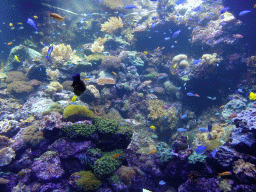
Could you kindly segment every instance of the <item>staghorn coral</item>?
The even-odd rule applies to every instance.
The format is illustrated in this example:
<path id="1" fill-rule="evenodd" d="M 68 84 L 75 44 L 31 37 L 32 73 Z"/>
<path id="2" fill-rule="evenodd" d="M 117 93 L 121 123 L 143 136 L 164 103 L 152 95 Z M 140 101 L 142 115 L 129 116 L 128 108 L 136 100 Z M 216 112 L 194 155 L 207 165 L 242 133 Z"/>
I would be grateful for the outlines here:
<path id="1" fill-rule="evenodd" d="M 99 42 L 100 41 L 95 41 L 91 46 L 90 50 L 94 53 L 100 53 L 104 51 L 104 45 Z"/>
<path id="2" fill-rule="evenodd" d="M 97 84 L 100 85 L 111 84 L 115 84 L 116 83 L 114 79 L 112 78 L 98 78 L 97 80 Z"/>
<path id="3" fill-rule="evenodd" d="M 50 69 L 46 69 L 46 74 L 49 78 L 49 80 L 53 81 L 57 81 L 60 75 L 60 73 L 58 69 L 57 69 L 54 71 Z"/>
<path id="4" fill-rule="evenodd" d="M 148 116 L 153 120 L 155 120 L 162 117 L 167 116 L 167 110 L 162 107 L 165 103 L 163 101 L 157 100 L 150 100 L 149 103 L 148 109 L 150 112 L 150 114 Z"/>
<path id="5" fill-rule="evenodd" d="M 251 177 L 255 177 L 256 173 L 255 165 L 248 162 L 246 162 L 242 159 L 239 159 L 233 163 L 233 172 L 237 174 L 241 172 L 245 174 L 247 176 Z"/>
<path id="6" fill-rule="evenodd" d="M 122 28 L 123 26 L 123 22 L 121 18 L 120 17 L 116 18 L 118 17 L 110 17 L 107 22 L 106 22 L 103 24 L 101 24 L 101 31 L 106 31 L 104 32 L 111 33 L 117 31 L 117 29 Z"/>

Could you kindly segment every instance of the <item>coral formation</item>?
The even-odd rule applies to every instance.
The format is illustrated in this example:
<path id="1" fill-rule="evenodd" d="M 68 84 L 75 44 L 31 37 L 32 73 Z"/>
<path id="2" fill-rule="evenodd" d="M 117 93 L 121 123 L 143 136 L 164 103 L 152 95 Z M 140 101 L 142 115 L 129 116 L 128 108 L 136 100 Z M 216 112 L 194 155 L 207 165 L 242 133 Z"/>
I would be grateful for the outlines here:
<path id="1" fill-rule="evenodd" d="M 93 94 L 95 98 L 100 98 L 100 93 L 98 89 L 93 85 L 89 85 L 86 87 L 88 91 L 89 91 Z"/>
<path id="2" fill-rule="evenodd" d="M 7 92 L 11 94 L 12 95 L 20 97 L 24 95 L 25 96 L 34 90 L 33 86 L 28 83 L 29 82 L 23 81 L 15 81 L 7 85 Z"/>
<path id="3" fill-rule="evenodd" d="M 5 147 L 1 149 L 0 150 L 0 167 L 3 166 L 7 165 L 11 163 L 12 159 L 14 159 L 16 155 L 14 150 L 10 147 Z"/>
<path id="4" fill-rule="evenodd" d="M 25 74 L 19 71 L 11 71 L 7 73 L 7 76 L 5 80 L 6 83 L 10 83 L 18 81 L 28 81 L 28 78 L 24 75 Z"/>
<path id="5" fill-rule="evenodd" d="M 97 132 L 96 131 L 96 127 L 94 125 L 82 124 L 72 124 L 74 125 L 70 125 L 63 128 L 62 130 L 66 133 L 67 137 L 71 138 L 82 137 L 91 137 L 93 133 Z"/>
<path id="6" fill-rule="evenodd" d="M 112 78 L 108 78 L 100 77 L 102 78 L 98 78 L 97 81 L 98 85 L 113 84 L 115 84 L 116 83 L 114 79 Z"/>
<path id="7" fill-rule="evenodd" d="M 234 161 L 233 166 L 233 172 L 237 174 L 241 172 L 245 174 L 247 176 L 251 177 L 255 177 L 256 173 L 256 170 L 255 165 L 250 163 L 251 162 L 246 162 L 242 159 L 238 159 L 237 161 Z"/>
<path id="8" fill-rule="evenodd" d="M 206 160 L 207 156 L 203 154 L 198 154 L 195 152 L 193 152 L 190 156 L 189 155 L 188 162 L 192 164 L 196 164 L 197 162 L 206 163 Z"/>
<path id="9" fill-rule="evenodd" d="M 131 181 L 134 177 L 135 176 L 135 172 L 133 168 L 132 167 L 122 166 L 117 170 L 117 173 L 120 178 L 122 182 L 129 186 L 130 184 L 131 186 Z"/>
<path id="10" fill-rule="evenodd" d="M 162 117 L 167 116 L 167 110 L 162 107 L 165 103 L 163 101 L 157 100 L 150 100 L 149 103 L 148 109 L 150 112 L 150 114 L 148 116 L 153 120 L 155 120 Z"/>
<path id="11" fill-rule="evenodd" d="M 73 115 L 86 117 L 89 118 L 93 116 L 95 114 L 87 108 L 87 107 L 79 105 L 69 105 L 64 109 L 63 116 L 66 119 Z"/>
<path id="12" fill-rule="evenodd" d="M 206 54 L 202 55 L 202 60 L 203 64 L 216 65 L 216 63 L 221 61 L 222 59 L 221 57 L 216 54 L 218 53 L 213 53 L 212 55 L 210 54 Z"/>
<path id="13" fill-rule="evenodd" d="M 92 62 L 98 62 L 102 60 L 105 56 L 102 54 L 96 53 L 91 55 L 90 55 L 86 57 L 86 59 Z"/>
<path id="14" fill-rule="evenodd" d="M 105 156 L 107 157 L 102 157 L 96 160 L 93 166 L 93 170 L 96 176 L 100 178 L 104 178 L 115 172 L 117 168 L 118 168 L 119 164 L 117 160 L 109 156 Z"/>
<path id="15" fill-rule="evenodd" d="M 53 81 L 57 81 L 60 75 L 60 73 L 58 69 L 54 70 L 54 71 L 50 69 L 46 69 L 46 74 L 49 78 L 49 80 Z"/>
<path id="16" fill-rule="evenodd" d="M 112 32 L 118 31 L 116 30 L 123 27 L 123 22 L 121 18 L 120 17 L 116 18 L 118 17 L 110 17 L 107 22 L 106 22 L 103 24 L 101 24 L 101 31 L 104 31 L 108 33 L 114 33 Z"/>
<path id="17" fill-rule="evenodd" d="M 26 127 L 22 133 L 22 137 L 25 143 L 29 145 L 31 147 L 35 147 L 39 144 L 44 140 L 43 133 L 41 130 L 39 130 L 38 126 L 35 124 L 32 125 L 27 127 Z"/>
<path id="18" fill-rule="evenodd" d="M 118 69 L 120 68 L 121 59 L 119 57 L 111 56 L 105 56 L 102 60 L 101 64 L 109 70 Z"/>
<path id="19" fill-rule="evenodd" d="M 90 171 L 82 171 L 74 173 L 74 176 L 79 176 L 77 182 L 76 180 L 76 184 L 80 190 L 85 191 L 89 191 L 98 189 L 101 185 L 101 181 L 96 178 L 94 174 Z"/>
<path id="20" fill-rule="evenodd" d="M 185 68 L 189 66 L 189 64 L 187 60 L 187 56 L 184 54 L 178 54 L 180 55 L 176 55 L 173 59 L 172 62 L 174 67 L 175 64 L 182 68 Z"/>
<path id="21" fill-rule="evenodd" d="M 52 83 L 51 81 L 49 85 L 48 85 L 46 90 L 44 91 L 47 93 L 52 94 L 54 92 L 61 92 L 63 90 L 63 86 L 58 82 L 56 81 L 52 81 Z"/>
<path id="22" fill-rule="evenodd" d="M 98 132 L 99 130 L 99 133 L 105 134 L 109 133 L 107 134 L 112 134 L 116 133 L 118 125 L 116 121 L 109 119 L 101 117 L 95 117 L 94 116 L 93 121 L 97 129 Z"/>
<path id="23" fill-rule="evenodd" d="M 102 53 L 104 50 L 104 44 L 103 46 L 100 42 L 96 41 L 91 45 L 91 46 L 90 50 L 94 53 Z"/>

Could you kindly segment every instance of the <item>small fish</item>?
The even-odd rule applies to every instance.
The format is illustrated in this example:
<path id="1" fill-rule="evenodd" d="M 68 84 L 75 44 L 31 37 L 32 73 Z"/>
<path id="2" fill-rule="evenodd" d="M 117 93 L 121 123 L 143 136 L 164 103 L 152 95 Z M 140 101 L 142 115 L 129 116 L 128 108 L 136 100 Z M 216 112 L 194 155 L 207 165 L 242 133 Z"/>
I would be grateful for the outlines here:
<path id="1" fill-rule="evenodd" d="M 181 32 L 181 30 L 179 30 L 173 33 L 172 38 L 176 38 Z"/>
<path id="2" fill-rule="evenodd" d="M 38 19 L 38 16 L 34 15 L 36 16 L 33 16 L 34 19 Z"/>
<path id="3" fill-rule="evenodd" d="M 15 28 L 16 27 L 11 27 L 11 30 L 14 30 Z"/>
<path id="4" fill-rule="evenodd" d="M 34 61 L 39 62 L 41 61 L 36 57 L 35 56 Z"/>
<path id="5" fill-rule="evenodd" d="M 223 8 L 220 12 L 220 14 L 226 13 L 225 12 L 229 9 L 230 9 L 229 5 L 228 7 Z"/>
<path id="6" fill-rule="evenodd" d="M 242 16 L 252 12 L 251 10 L 243 10 L 245 11 L 241 11 L 239 14 L 239 16 Z"/>
<path id="7" fill-rule="evenodd" d="M 123 8 L 127 9 L 131 9 L 138 8 L 137 6 L 130 4 L 127 5 Z"/>
<path id="8" fill-rule="evenodd" d="M 153 154 L 157 152 L 156 148 L 155 150 L 150 151 L 149 154 Z"/>
<path id="9" fill-rule="evenodd" d="M 112 74 L 117 75 L 115 72 L 112 72 Z"/>
<path id="10" fill-rule="evenodd" d="M 185 114 L 180 117 L 181 119 L 185 119 L 187 116 L 187 114 Z"/>
<path id="11" fill-rule="evenodd" d="M 164 47 L 161 48 L 162 50 L 166 48 Z"/>
<path id="12" fill-rule="evenodd" d="M 48 49 L 47 56 L 46 54 L 47 61 L 49 61 L 51 54 L 53 50 L 53 41 L 52 43 Z"/>
<path id="13" fill-rule="evenodd" d="M 153 124 L 151 127 L 150 125 L 150 130 L 155 130 L 156 128 Z"/>
<path id="14" fill-rule="evenodd" d="M 23 25 L 23 23 L 19 22 L 20 23 L 16 23 L 19 25 Z"/>
<path id="15" fill-rule="evenodd" d="M 188 130 L 184 128 L 178 128 L 177 131 L 180 132 L 187 132 Z"/>
<path id="16" fill-rule="evenodd" d="M 97 116 L 98 113 L 96 109 L 94 112 Z"/>
<path id="17" fill-rule="evenodd" d="M 71 102 L 75 102 L 77 100 L 77 96 L 73 96 L 71 100 Z"/>
<path id="18" fill-rule="evenodd" d="M 164 40 L 168 41 L 169 39 L 170 41 L 170 37 L 165 37 Z"/>
<path id="19" fill-rule="evenodd" d="M 167 183 L 165 181 L 161 180 L 159 183 L 159 185 L 165 185 Z"/>
<path id="20" fill-rule="evenodd" d="M 21 26 L 17 29 L 21 30 L 24 29 L 24 28 L 25 27 Z"/>
<path id="21" fill-rule="evenodd" d="M 86 81 L 90 81 L 92 79 L 88 78 L 83 79 Z"/>
<path id="22" fill-rule="evenodd" d="M 5 68 L 3 63 L 1 63 L 1 67 L 4 69 Z"/>
<path id="23" fill-rule="evenodd" d="M 233 37 L 239 39 L 244 37 L 240 34 L 233 34 Z"/>
<path id="24" fill-rule="evenodd" d="M 7 45 L 11 45 L 12 43 L 12 41 L 7 44 Z"/>
<path id="25" fill-rule="evenodd" d="M 197 64 L 202 61 L 201 59 L 199 60 L 194 60 L 192 64 Z"/>
<path id="26" fill-rule="evenodd" d="M 218 173 L 219 176 L 225 176 L 232 175 L 232 172 L 230 171 L 224 171 L 226 172 Z"/>
<path id="27" fill-rule="evenodd" d="M 50 17 L 54 18 L 58 20 L 63 20 L 65 18 L 60 15 L 56 13 L 50 13 Z"/>
<path id="28" fill-rule="evenodd" d="M 121 157 L 121 153 L 116 153 L 118 154 L 115 154 L 111 157 L 114 159 L 118 158 L 116 157 Z"/>
<path id="29" fill-rule="evenodd" d="M 202 127 L 198 129 L 202 132 L 208 132 L 208 130 L 206 128 Z"/>
<path id="30" fill-rule="evenodd" d="M 142 52 L 146 55 L 148 55 L 148 52 L 146 51 Z"/>
<path id="31" fill-rule="evenodd" d="M 197 154 L 203 154 L 207 148 L 207 146 L 198 146 L 195 151 Z"/>
<path id="32" fill-rule="evenodd" d="M 162 106 L 162 108 L 167 109 L 168 109 L 172 106 L 165 104 Z"/>
<path id="33" fill-rule="evenodd" d="M 15 55 L 14 58 L 17 62 L 21 62 L 18 57 L 19 56 Z"/>
<path id="34" fill-rule="evenodd" d="M 173 65 L 174 70 L 176 67 L 177 69 L 177 64 Z"/>
<path id="35" fill-rule="evenodd" d="M 254 4 L 254 8 L 256 8 L 256 4 Z"/>
<path id="36" fill-rule="evenodd" d="M 218 150 L 214 149 L 211 154 L 212 154 L 213 157 L 215 157 L 217 152 L 217 151 Z"/>
<path id="37" fill-rule="evenodd" d="M 200 97 L 200 95 L 191 93 L 190 91 L 188 94 L 187 92 L 187 96 L 191 96 Z"/>
<path id="38" fill-rule="evenodd" d="M 35 20 L 33 20 L 30 18 L 28 18 L 27 21 L 27 23 L 36 29 L 36 32 L 38 30 L 34 21 Z"/>
<path id="39" fill-rule="evenodd" d="M 9 26 L 12 27 L 13 27 L 13 23 L 10 23 Z"/>

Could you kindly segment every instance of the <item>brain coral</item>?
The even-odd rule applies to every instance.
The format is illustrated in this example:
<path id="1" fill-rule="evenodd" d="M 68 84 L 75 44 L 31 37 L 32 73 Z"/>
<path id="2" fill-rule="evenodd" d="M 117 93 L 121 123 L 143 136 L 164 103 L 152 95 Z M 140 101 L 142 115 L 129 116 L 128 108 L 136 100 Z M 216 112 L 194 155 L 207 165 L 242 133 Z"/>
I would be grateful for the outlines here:
<path id="1" fill-rule="evenodd" d="M 69 117 L 74 115 L 76 116 L 91 117 L 95 114 L 87 108 L 87 107 L 79 105 L 69 105 L 64 109 L 63 116 L 65 119 L 69 118 Z"/>
<path id="2" fill-rule="evenodd" d="M 122 60 L 118 57 L 112 56 L 107 56 L 103 58 L 101 64 L 108 69 L 119 69 L 121 61 Z"/>

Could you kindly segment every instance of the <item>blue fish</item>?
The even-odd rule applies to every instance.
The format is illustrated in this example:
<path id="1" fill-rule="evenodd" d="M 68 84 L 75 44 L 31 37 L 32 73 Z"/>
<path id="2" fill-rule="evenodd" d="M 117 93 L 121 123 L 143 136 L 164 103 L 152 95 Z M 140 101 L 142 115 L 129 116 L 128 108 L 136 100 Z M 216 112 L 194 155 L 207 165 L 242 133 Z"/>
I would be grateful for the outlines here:
<path id="1" fill-rule="evenodd" d="M 52 43 L 49 48 L 46 56 L 47 61 L 49 61 L 51 54 L 53 50 L 53 43 Z"/>
<path id="2" fill-rule="evenodd" d="M 185 114 L 181 116 L 181 119 L 185 119 L 187 116 L 187 114 Z"/>
<path id="3" fill-rule="evenodd" d="M 36 32 L 38 30 L 34 21 L 35 20 L 33 20 L 30 18 L 28 18 L 27 21 L 27 23 L 36 29 Z"/>
<path id="4" fill-rule="evenodd" d="M 202 132 L 208 132 L 208 129 L 207 129 L 203 127 L 202 127 L 198 129 Z"/>
<path id="5" fill-rule="evenodd" d="M 172 36 L 172 38 L 175 38 L 180 34 L 181 30 L 177 30 L 179 31 L 174 32 Z"/>
<path id="6" fill-rule="evenodd" d="M 247 14 L 253 11 L 249 10 L 243 10 L 245 11 L 241 11 L 239 14 L 239 16 L 242 16 Z"/>
<path id="7" fill-rule="evenodd" d="M 166 183 L 166 182 L 162 180 L 158 183 L 161 185 L 165 185 Z"/>
<path id="8" fill-rule="evenodd" d="M 220 14 L 226 13 L 225 12 L 229 9 L 230 9 L 229 5 L 228 7 L 223 8 L 220 12 Z"/>
<path id="9" fill-rule="evenodd" d="M 207 145 L 206 147 L 204 146 L 198 146 L 195 151 L 197 154 L 203 154 L 207 148 Z"/>
<path id="10" fill-rule="evenodd" d="M 179 0 L 175 3 L 178 5 L 183 3 L 187 0 Z"/>
<path id="11" fill-rule="evenodd" d="M 157 18 L 158 17 L 154 16 L 153 15 L 152 20 L 156 20 Z"/>
<path id="12" fill-rule="evenodd" d="M 196 64 L 202 61 L 201 59 L 199 60 L 194 60 L 192 64 Z"/>
<path id="13" fill-rule="evenodd" d="M 177 131 L 180 132 L 187 132 L 188 130 L 184 128 L 178 128 Z"/>
<path id="14" fill-rule="evenodd" d="M 130 4 L 127 5 L 123 8 L 127 9 L 131 9 L 138 8 L 137 6 Z"/>
<path id="15" fill-rule="evenodd" d="M 196 12 L 200 10 L 201 8 L 201 6 L 197 6 L 196 8 L 192 9 L 192 10 Z"/>
<path id="16" fill-rule="evenodd" d="M 217 152 L 217 151 L 218 150 L 214 149 L 211 154 L 212 154 L 213 157 L 215 157 Z"/>

